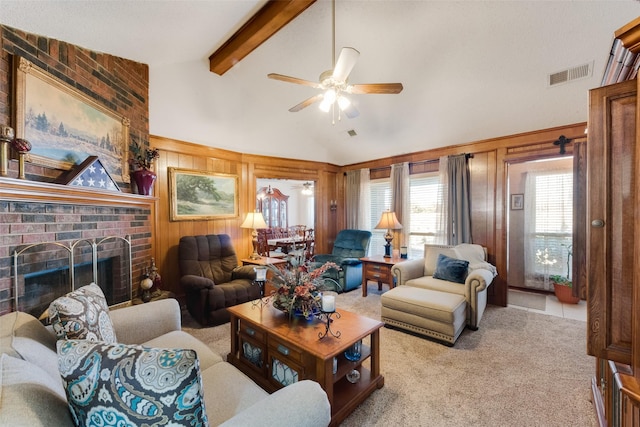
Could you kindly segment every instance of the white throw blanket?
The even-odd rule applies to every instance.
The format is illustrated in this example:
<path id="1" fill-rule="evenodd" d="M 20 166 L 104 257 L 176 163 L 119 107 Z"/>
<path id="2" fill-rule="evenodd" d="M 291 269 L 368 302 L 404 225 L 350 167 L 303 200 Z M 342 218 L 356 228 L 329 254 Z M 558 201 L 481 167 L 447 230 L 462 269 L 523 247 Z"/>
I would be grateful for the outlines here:
<path id="1" fill-rule="evenodd" d="M 485 261 L 485 254 L 484 249 L 481 245 L 473 244 L 465 244 L 456 245 L 454 249 L 459 258 L 469 261 L 469 271 L 477 269 L 485 269 L 489 271 L 493 274 L 493 278 L 497 276 L 497 270 L 495 266 Z"/>

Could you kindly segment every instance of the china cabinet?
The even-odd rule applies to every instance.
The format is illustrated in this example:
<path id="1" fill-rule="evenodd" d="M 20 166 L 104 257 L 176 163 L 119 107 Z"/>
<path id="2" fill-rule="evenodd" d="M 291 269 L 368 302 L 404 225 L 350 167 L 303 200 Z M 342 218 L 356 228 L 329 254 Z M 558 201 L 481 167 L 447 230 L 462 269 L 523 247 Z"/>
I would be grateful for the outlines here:
<path id="1" fill-rule="evenodd" d="M 266 223 L 269 228 L 282 228 L 286 229 L 288 226 L 288 202 L 289 196 L 284 194 L 276 188 L 272 188 L 269 186 L 260 188 L 257 193 L 256 204 L 256 210 L 262 213 Z"/>

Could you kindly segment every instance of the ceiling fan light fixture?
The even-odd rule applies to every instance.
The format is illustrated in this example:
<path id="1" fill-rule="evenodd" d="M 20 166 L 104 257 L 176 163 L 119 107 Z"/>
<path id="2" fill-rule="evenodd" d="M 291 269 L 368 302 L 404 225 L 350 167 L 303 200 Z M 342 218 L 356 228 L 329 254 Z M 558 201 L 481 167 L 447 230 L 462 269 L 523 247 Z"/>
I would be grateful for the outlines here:
<path id="1" fill-rule="evenodd" d="M 303 185 L 303 190 L 302 188 L 301 194 L 308 196 L 314 195 L 313 194 L 312 184 L 309 182 L 305 182 Z"/>
<path id="2" fill-rule="evenodd" d="M 319 109 L 324 112 L 329 112 L 330 108 L 332 103 L 327 101 L 325 98 L 319 105 Z"/>
<path id="3" fill-rule="evenodd" d="M 336 98 L 336 91 L 332 88 L 330 88 L 324 93 L 322 102 L 320 103 L 319 108 L 324 112 L 328 112 L 332 104 L 335 102 Z"/>
<path id="4" fill-rule="evenodd" d="M 338 96 L 337 100 L 339 108 L 343 111 L 351 105 L 351 103 L 349 99 L 345 97 L 340 95 L 341 96 Z"/>

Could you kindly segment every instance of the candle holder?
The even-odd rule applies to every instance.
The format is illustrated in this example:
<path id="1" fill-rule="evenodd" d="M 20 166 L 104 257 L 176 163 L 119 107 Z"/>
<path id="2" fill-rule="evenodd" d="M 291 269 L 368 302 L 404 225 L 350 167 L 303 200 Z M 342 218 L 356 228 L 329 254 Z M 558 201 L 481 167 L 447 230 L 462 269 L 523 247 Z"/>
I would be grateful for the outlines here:
<path id="1" fill-rule="evenodd" d="M 339 312 L 334 311 L 330 312 L 326 312 L 322 311 L 318 316 L 323 323 L 325 323 L 325 329 L 324 333 L 319 331 L 318 335 L 320 340 L 321 340 L 329 334 L 336 338 L 340 338 L 342 332 L 338 331 L 333 331 L 331 328 L 331 324 L 333 321 L 332 316 L 336 316 L 334 317 L 338 320 L 341 316 Z"/>
<path id="2" fill-rule="evenodd" d="M 264 297 L 264 290 L 266 282 L 267 267 L 254 267 L 254 271 L 256 272 L 256 277 L 253 282 L 254 285 L 257 284 L 260 290 L 260 297 L 257 299 L 252 301 L 252 306 L 254 307 L 258 306 L 261 308 L 269 302 L 269 297 Z"/>

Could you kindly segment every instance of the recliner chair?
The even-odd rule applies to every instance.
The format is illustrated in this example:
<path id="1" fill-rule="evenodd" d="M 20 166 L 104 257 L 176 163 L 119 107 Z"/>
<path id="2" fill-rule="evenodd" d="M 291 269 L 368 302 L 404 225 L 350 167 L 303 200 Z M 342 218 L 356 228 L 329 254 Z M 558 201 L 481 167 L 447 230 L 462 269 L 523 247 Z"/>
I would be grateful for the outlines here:
<path id="1" fill-rule="evenodd" d="M 225 234 L 213 235 L 184 236 L 179 241 L 179 265 L 181 277 L 180 283 L 185 291 L 187 310 L 202 326 L 218 325 L 229 321 L 229 314 L 225 308 L 259 298 L 260 294 L 260 287 L 253 284 L 255 273 L 253 266 L 238 266 L 237 257 L 229 236 Z"/>
<path id="2" fill-rule="evenodd" d="M 324 277 L 328 277 L 333 279 L 341 286 L 335 291 L 340 292 L 349 291 L 356 288 L 362 284 L 362 263 L 359 258 L 366 257 L 372 235 L 371 231 L 350 229 L 346 229 L 341 231 L 337 234 L 331 254 L 317 254 L 313 256 L 312 261 L 315 266 L 319 266 L 327 262 L 335 262 L 342 270 L 331 269 L 326 272 Z"/>

